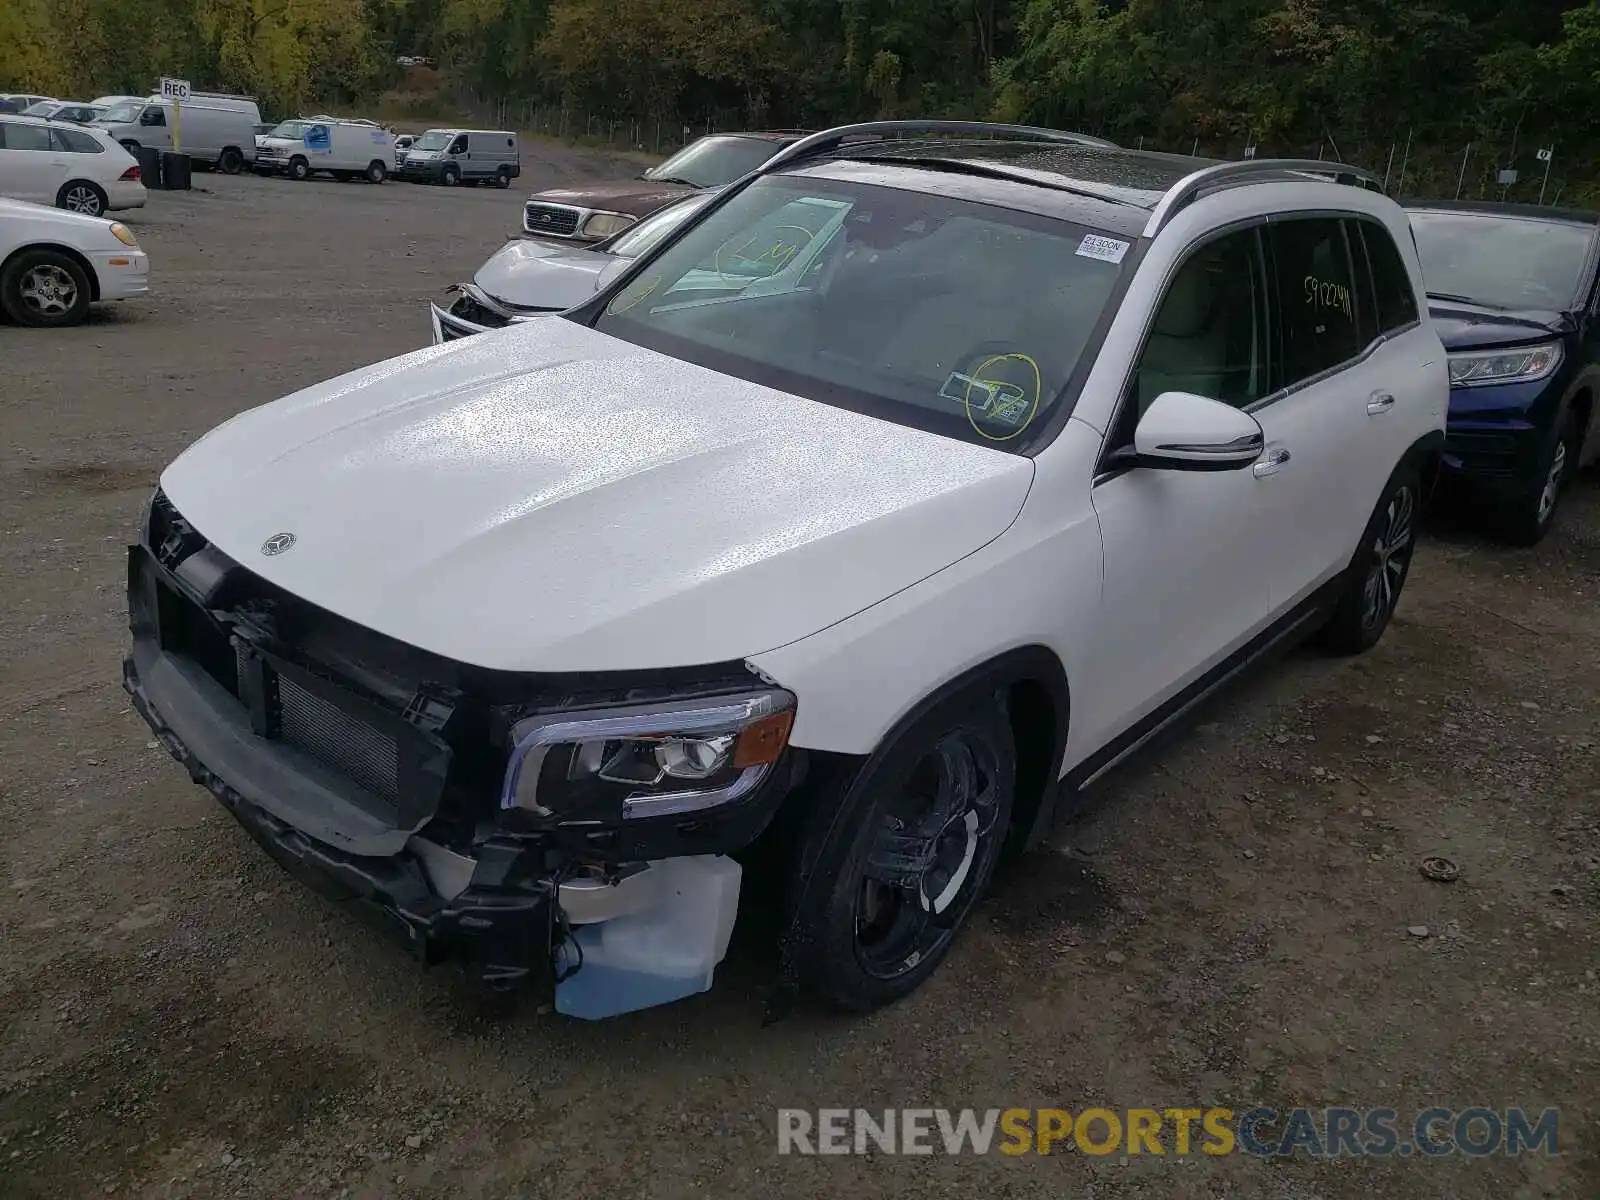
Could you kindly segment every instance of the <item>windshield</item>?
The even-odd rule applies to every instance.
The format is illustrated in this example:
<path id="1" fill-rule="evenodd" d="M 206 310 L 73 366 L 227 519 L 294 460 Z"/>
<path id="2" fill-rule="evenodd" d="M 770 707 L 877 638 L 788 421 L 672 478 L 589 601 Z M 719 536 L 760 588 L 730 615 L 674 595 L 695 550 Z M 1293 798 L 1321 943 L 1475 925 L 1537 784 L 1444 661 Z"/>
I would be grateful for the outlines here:
<path id="1" fill-rule="evenodd" d="M 724 135 L 712 135 L 697 140 L 645 173 L 646 179 L 666 181 L 674 180 L 691 184 L 697 187 L 721 187 L 745 175 L 771 158 L 781 147 L 778 143 L 766 139 Z"/>
<path id="2" fill-rule="evenodd" d="M 146 102 L 142 100 L 132 100 L 117 103 L 111 106 L 100 116 L 99 121 L 106 123 L 130 123 L 136 121 L 143 110 Z"/>
<path id="3" fill-rule="evenodd" d="M 310 123 L 302 120 L 286 120 L 274 127 L 268 136 L 294 140 L 299 140 Z"/>
<path id="4" fill-rule="evenodd" d="M 1412 211 L 1410 216 L 1428 292 L 1461 297 L 1500 308 L 1567 310 L 1575 305 L 1579 278 L 1594 230 L 1591 226 L 1486 213 Z"/>
<path id="5" fill-rule="evenodd" d="M 47 116 L 61 106 L 55 101 L 41 101 L 30 105 L 22 110 L 21 115 L 32 116 Z"/>
<path id="6" fill-rule="evenodd" d="M 452 136 L 451 131 L 428 131 L 416 139 L 412 145 L 412 149 L 423 150 L 442 150 L 450 143 Z"/>
<path id="7" fill-rule="evenodd" d="M 954 198 L 853 183 L 768 176 L 744 189 L 654 258 L 611 301 L 594 325 L 603 332 L 747 380 L 956 438 L 1020 452 L 1057 402 L 1112 291 L 1128 243 L 1068 222 Z"/>
<path id="8" fill-rule="evenodd" d="M 608 249 L 612 255 L 625 259 L 636 258 L 652 247 L 713 197 L 715 193 L 708 192 L 703 196 L 692 196 L 642 219 L 621 235 Z"/>

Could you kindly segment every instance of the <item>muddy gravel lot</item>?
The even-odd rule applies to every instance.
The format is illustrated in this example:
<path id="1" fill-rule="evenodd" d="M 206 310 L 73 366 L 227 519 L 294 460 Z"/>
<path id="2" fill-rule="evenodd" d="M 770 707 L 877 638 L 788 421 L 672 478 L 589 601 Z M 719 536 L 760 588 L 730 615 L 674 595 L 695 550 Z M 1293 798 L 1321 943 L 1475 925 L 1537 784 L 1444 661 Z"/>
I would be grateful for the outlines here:
<path id="1" fill-rule="evenodd" d="M 0 327 L 0 1197 L 316 1197 L 1223 1197 L 1322 1200 L 1600 1197 L 1600 530 L 1600 479 L 1581 480 L 1555 533 L 1535 551 L 1497 549 L 1447 515 L 1434 520 L 1394 627 L 1376 651 L 1352 662 L 1298 652 L 1209 708 L 1194 728 L 1109 782 L 1082 818 L 1011 870 L 934 982 L 898 1007 L 856 1020 L 808 1008 L 763 1028 L 760 1005 L 773 968 L 771 914 L 748 908 L 712 994 L 596 1026 L 481 997 L 450 969 L 424 973 L 379 933 L 291 881 L 154 743 L 120 691 L 125 544 L 161 467 L 196 436 L 237 411 L 428 340 L 425 298 L 474 269 L 514 226 L 526 189 L 619 169 L 618 161 L 534 146 L 513 192 L 197 177 L 203 191 L 160 196 L 129 219 L 152 256 L 157 295 L 56 333 Z M 1392 1107 L 1405 1114 L 1433 1106 L 1561 1108 L 1560 1156 L 1327 1159 L 1132 1155 L 779 1157 L 778 1107 Z M 1432 854 L 1458 863 L 1459 880 L 1433 883 L 1418 868 Z"/>

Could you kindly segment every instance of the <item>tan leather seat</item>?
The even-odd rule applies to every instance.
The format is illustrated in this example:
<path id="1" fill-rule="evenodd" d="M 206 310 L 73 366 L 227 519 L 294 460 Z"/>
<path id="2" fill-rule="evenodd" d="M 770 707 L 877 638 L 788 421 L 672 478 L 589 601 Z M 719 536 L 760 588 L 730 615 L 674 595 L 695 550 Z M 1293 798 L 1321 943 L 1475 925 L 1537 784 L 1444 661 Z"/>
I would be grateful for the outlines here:
<path id="1" fill-rule="evenodd" d="M 1223 306 L 1219 302 L 1217 278 L 1223 264 L 1214 256 L 1204 252 L 1184 265 L 1164 297 L 1137 371 L 1137 398 L 1141 414 L 1161 392 L 1184 391 L 1220 400 L 1225 378 L 1227 335 Z"/>

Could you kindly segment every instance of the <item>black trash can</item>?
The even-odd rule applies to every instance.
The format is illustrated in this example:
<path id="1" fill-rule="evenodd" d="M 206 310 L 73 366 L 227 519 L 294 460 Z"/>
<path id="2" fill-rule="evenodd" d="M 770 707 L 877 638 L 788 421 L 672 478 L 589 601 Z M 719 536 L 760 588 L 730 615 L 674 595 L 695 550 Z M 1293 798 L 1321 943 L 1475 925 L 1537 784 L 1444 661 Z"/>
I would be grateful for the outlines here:
<path id="1" fill-rule="evenodd" d="M 141 179 L 147 189 L 158 190 L 162 188 L 162 152 L 157 148 L 140 146 L 135 153 L 140 169 Z"/>
<path id="2" fill-rule="evenodd" d="M 192 166 L 190 157 L 186 154 L 170 152 L 161 152 L 161 168 L 162 186 L 164 190 L 189 190 L 191 186 L 191 178 Z"/>

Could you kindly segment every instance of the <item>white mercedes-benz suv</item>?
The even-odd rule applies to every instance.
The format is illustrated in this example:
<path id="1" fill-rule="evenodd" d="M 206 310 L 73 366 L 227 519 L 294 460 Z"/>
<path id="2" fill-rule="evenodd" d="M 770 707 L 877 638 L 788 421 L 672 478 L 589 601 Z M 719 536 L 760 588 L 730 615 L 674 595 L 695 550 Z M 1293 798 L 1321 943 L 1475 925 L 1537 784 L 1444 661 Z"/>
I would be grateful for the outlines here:
<path id="1" fill-rule="evenodd" d="M 759 841 L 785 863 L 784 980 L 862 1011 L 907 994 L 935 970 L 1009 849 L 1035 842 L 1070 798 L 1262 653 L 1314 633 L 1334 652 L 1364 651 L 1384 633 L 1408 575 L 1420 482 L 1442 439 L 1449 382 L 1405 215 L 1363 171 L 1319 161 L 1214 162 L 1118 149 L 1076 134 L 969 123 L 882 122 L 811 135 L 716 197 L 579 307 L 379 363 L 234 417 L 167 467 L 129 562 L 131 646 L 124 684 L 165 745 L 280 862 L 327 891 L 375 904 L 426 960 L 457 953 L 493 985 L 553 979 L 560 1011 L 598 1017 L 705 989 L 738 906 L 739 858 Z"/>

